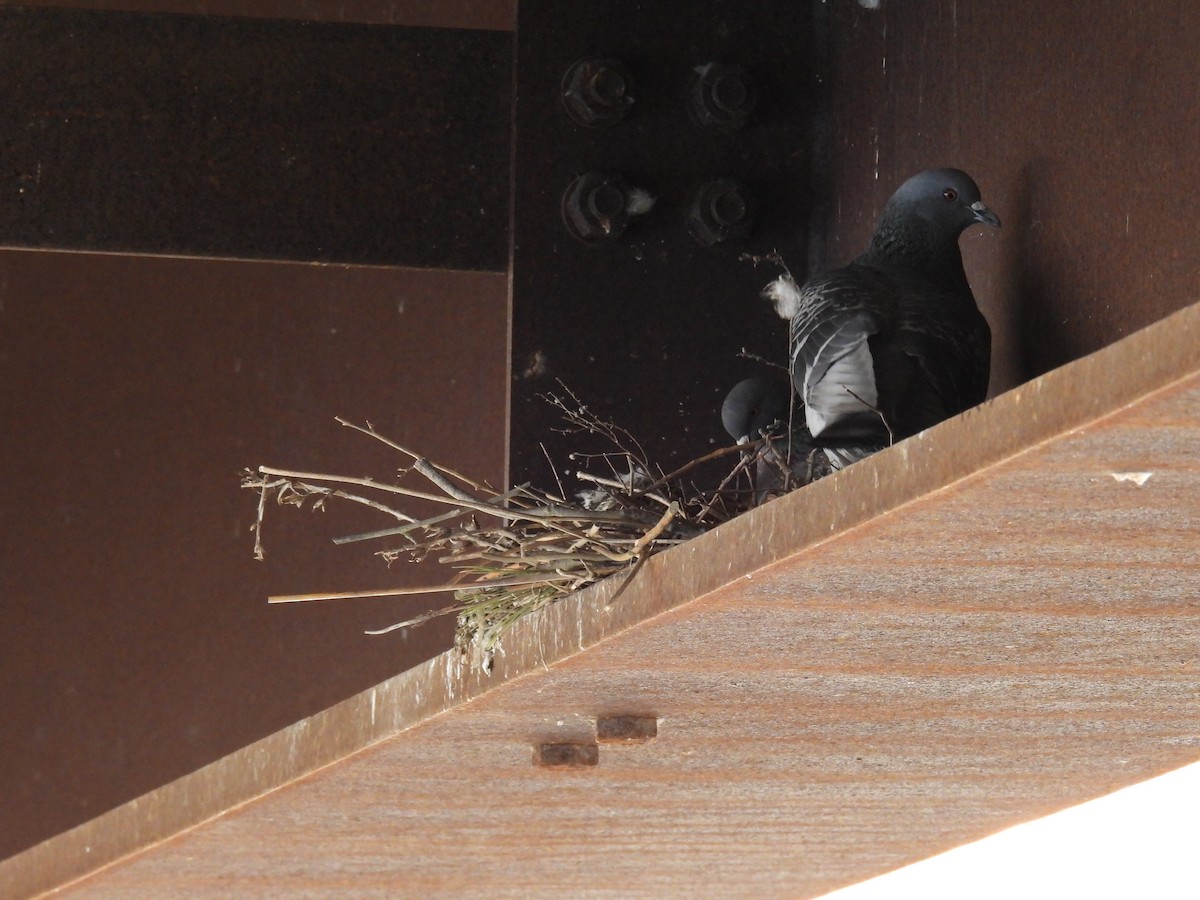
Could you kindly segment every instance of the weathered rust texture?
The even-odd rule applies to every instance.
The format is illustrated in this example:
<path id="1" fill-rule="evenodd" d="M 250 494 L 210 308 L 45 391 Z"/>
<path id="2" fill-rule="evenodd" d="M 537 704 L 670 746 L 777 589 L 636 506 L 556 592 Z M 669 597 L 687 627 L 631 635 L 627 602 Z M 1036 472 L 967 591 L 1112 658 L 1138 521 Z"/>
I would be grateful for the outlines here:
<path id="1" fill-rule="evenodd" d="M 0 874 L 30 887 L 60 882 L 375 743 L 371 748 L 84 882 L 87 897 L 173 892 L 219 896 L 235 872 L 243 894 L 342 890 L 471 893 L 486 870 L 488 889 L 541 894 L 585 891 L 598 870 L 644 896 L 691 887 L 735 894 L 813 896 L 1200 758 L 1200 571 L 1193 551 L 1200 540 L 1200 469 L 1193 450 L 1200 437 L 1200 305 L 1125 340 L 649 561 L 615 602 L 616 578 L 517 623 L 488 677 L 446 655 L 4 864 Z M 662 728 L 653 742 L 604 745 L 602 765 L 570 782 L 530 764 L 530 735 L 578 742 L 591 717 L 638 709 L 654 709 Z M 472 871 L 458 864 L 470 846 Z"/>

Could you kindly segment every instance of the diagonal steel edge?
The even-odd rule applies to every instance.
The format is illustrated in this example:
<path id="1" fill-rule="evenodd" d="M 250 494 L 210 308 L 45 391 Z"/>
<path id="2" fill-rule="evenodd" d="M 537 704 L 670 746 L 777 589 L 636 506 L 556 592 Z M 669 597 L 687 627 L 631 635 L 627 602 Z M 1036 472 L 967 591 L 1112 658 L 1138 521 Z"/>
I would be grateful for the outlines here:
<path id="1" fill-rule="evenodd" d="M 611 637 L 784 559 L 807 552 L 866 523 L 1129 406 L 1200 371 L 1200 304 L 1195 304 L 1090 355 L 1037 378 L 837 474 L 777 500 L 647 561 L 627 590 L 611 603 L 624 578 L 612 578 L 517 622 L 507 634 L 490 676 L 470 666 L 457 651 L 450 651 L 0 863 L 0 897 L 28 897 L 71 883 L 263 796 L 531 672 L 554 665 Z"/>

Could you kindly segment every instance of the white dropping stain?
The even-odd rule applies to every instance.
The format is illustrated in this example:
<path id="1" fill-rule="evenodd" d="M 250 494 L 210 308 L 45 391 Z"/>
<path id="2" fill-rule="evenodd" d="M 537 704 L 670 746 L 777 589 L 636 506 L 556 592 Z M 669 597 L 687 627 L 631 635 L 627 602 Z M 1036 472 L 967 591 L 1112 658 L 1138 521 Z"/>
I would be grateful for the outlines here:
<path id="1" fill-rule="evenodd" d="M 405 312 L 405 302 L 402 300 L 400 300 L 397 305 L 397 310 L 398 314 L 403 315 Z"/>
<path id="2" fill-rule="evenodd" d="M 1129 214 L 1126 214 L 1125 229 L 1126 235 L 1131 235 L 1131 218 Z"/>
<path id="3" fill-rule="evenodd" d="M 1152 476 L 1153 472 L 1115 472 L 1110 474 L 1116 482 L 1130 482 L 1140 487 L 1144 485 Z"/>

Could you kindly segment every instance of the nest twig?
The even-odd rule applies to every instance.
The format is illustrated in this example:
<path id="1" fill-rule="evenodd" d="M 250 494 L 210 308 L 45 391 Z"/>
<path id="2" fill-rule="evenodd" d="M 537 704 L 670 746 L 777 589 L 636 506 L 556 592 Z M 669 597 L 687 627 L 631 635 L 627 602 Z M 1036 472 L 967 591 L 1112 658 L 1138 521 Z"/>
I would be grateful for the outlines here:
<path id="1" fill-rule="evenodd" d="M 391 541 L 375 553 L 386 561 L 435 559 L 455 571 L 445 584 L 426 587 L 269 597 L 272 603 L 453 591 L 454 603 L 368 634 L 382 634 L 450 614 L 458 615 L 456 646 L 473 654 L 486 669 L 503 631 L 523 616 L 610 575 L 629 570 L 645 557 L 708 530 L 753 505 L 754 495 L 746 475 L 756 463 L 761 448 L 753 444 L 719 449 L 666 474 L 651 463 L 641 445 L 628 431 L 598 417 L 566 389 L 544 397 L 561 412 L 566 432 L 598 435 L 614 448 L 609 452 L 571 457 L 587 466 L 603 465 L 603 475 L 582 469 L 571 473 L 584 487 L 568 498 L 558 471 L 554 471 L 558 494 L 523 484 L 502 493 L 432 461 L 382 435 L 371 424 L 358 425 L 339 418 L 337 422 L 392 447 L 408 459 L 395 481 L 264 467 L 245 471 L 241 486 L 259 492 L 254 554 L 263 558 L 263 522 L 269 498 L 280 504 L 321 507 L 331 498 L 367 506 L 396 520 L 400 524 L 334 539 L 338 543 Z M 707 463 L 732 457 L 737 461 L 715 489 L 704 491 L 685 478 Z M 420 519 L 390 505 L 401 497 L 437 503 L 446 511 Z"/>

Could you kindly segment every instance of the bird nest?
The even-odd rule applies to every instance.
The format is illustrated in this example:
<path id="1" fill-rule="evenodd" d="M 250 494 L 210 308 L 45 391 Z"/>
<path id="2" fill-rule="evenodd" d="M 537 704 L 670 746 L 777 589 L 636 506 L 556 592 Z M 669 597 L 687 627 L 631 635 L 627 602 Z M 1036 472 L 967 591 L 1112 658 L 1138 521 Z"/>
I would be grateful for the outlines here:
<path id="1" fill-rule="evenodd" d="M 383 634 L 451 614 L 457 615 L 456 646 L 487 670 L 502 634 L 520 618 L 606 577 L 626 572 L 627 584 L 647 557 L 719 525 L 753 505 L 756 497 L 748 476 L 768 448 L 766 441 L 721 448 L 666 473 L 651 462 L 639 442 L 626 430 L 597 416 L 564 386 L 563 393 L 542 396 L 562 415 L 565 433 L 598 436 L 610 450 L 570 456 L 581 467 L 567 474 L 578 483 L 574 494 L 564 490 L 562 476 L 552 465 L 557 491 L 525 483 L 502 492 L 434 462 L 379 433 L 371 424 L 357 425 L 340 418 L 336 421 L 399 452 L 406 463 L 389 480 L 286 470 L 267 466 L 245 470 L 241 486 L 259 492 L 255 525 L 255 558 L 263 559 L 263 520 L 269 503 L 322 509 L 330 500 L 367 506 L 400 522 L 396 526 L 333 539 L 339 544 L 389 542 L 374 554 L 387 561 L 432 559 L 454 570 L 443 585 L 269 597 L 274 603 L 443 592 L 453 593 L 453 603 L 367 634 Z M 416 518 L 396 505 L 405 499 L 435 503 L 448 508 L 432 517 Z M 695 481 L 706 476 L 717 483 L 706 490 Z"/>

